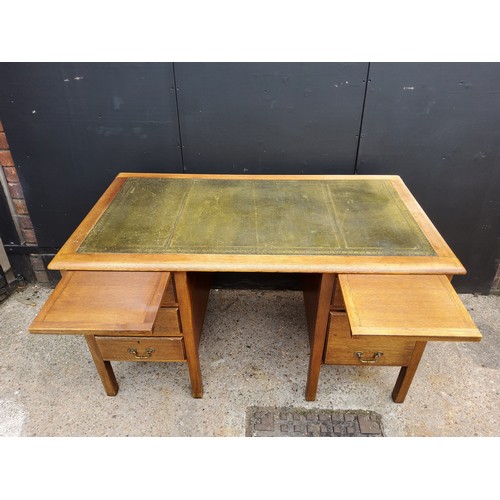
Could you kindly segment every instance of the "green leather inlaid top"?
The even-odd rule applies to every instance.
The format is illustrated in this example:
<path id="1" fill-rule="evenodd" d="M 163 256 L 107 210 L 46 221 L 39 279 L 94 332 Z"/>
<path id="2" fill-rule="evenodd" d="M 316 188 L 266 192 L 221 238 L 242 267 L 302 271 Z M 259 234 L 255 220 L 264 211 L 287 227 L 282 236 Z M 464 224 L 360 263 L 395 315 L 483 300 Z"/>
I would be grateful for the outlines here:
<path id="1" fill-rule="evenodd" d="M 78 249 L 78 253 L 209 254 L 317 255 L 431 256 L 436 253 L 388 180 L 256 180 L 165 178 L 129 178 Z"/>

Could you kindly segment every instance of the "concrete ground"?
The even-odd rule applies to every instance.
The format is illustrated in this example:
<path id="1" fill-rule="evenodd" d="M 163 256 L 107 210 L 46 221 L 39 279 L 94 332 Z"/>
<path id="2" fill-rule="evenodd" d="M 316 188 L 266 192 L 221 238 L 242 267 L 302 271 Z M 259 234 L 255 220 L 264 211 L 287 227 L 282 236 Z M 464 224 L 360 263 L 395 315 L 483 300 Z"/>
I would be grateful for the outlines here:
<path id="1" fill-rule="evenodd" d="M 493 498 L 497 490 L 497 464 L 499 423 L 500 296 L 461 296 L 485 338 L 479 343 L 436 343 L 428 345 L 406 401 L 400 405 L 393 403 L 390 396 L 399 368 L 322 366 L 317 402 L 305 402 L 304 394 L 308 362 L 308 343 L 301 293 L 292 291 L 264 291 L 212 290 L 200 350 L 204 389 L 203 399 L 191 398 L 187 365 L 170 363 L 113 363 L 120 389 L 116 397 L 106 397 L 83 337 L 29 334 L 27 328 L 52 290 L 45 286 L 31 285 L 0 303 L 0 418 L 2 491 L 9 498 L 34 498 L 47 491 L 53 500 L 67 500 L 69 491 L 83 497 L 134 499 L 141 493 L 164 495 L 167 491 L 191 498 L 205 498 L 212 492 L 217 499 L 252 498 L 318 498 L 345 491 L 354 498 L 393 499 L 408 491 L 422 498 Z M 366 410 L 380 415 L 384 435 L 394 439 L 336 439 L 222 438 L 245 435 L 247 409 L 254 406 L 317 410 Z M 458 439 L 409 439 L 413 436 L 454 436 Z M 81 436 L 119 436 L 123 439 L 74 439 Z M 457 438 L 464 436 L 479 436 L 475 439 Z"/>
<path id="2" fill-rule="evenodd" d="M 460 295 L 483 335 L 481 343 L 429 342 L 406 400 L 403 404 L 392 403 L 391 392 L 400 368 L 322 366 L 317 401 L 306 403 L 304 395 L 308 363 L 308 341 L 301 293 L 295 291 L 211 290 L 200 349 L 204 396 L 201 400 L 191 398 L 187 365 L 182 363 L 112 363 L 120 388 L 116 397 L 106 396 L 84 340 L 81 336 L 35 335 L 28 333 L 28 327 L 52 289 L 35 283 L 14 293 L 0 305 L 2 355 L 0 363 L 0 436 L 180 436 L 244 436 L 247 408 L 255 406 L 339 410 L 347 409 L 373 411 L 381 415 L 384 435 L 390 437 L 437 436 L 467 436 L 500 437 L 500 296 Z"/>

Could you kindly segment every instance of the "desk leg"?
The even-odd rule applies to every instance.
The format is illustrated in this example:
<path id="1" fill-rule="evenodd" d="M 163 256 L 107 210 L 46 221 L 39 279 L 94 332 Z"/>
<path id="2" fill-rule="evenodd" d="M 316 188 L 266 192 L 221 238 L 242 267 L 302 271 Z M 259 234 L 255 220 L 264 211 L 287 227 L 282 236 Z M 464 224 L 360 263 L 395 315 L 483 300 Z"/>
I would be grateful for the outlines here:
<path id="1" fill-rule="evenodd" d="M 320 370 L 322 362 L 326 336 L 331 301 L 333 292 L 334 278 L 335 274 L 322 274 L 319 285 L 319 291 L 314 309 L 316 313 L 313 317 L 312 329 L 311 348 L 310 358 L 306 390 L 306 401 L 315 401 L 318 386 Z"/>
<path id="2" fill-rule="evenodd" d="M 408 365 L 401 368 L 399 375 L 392 393 L 392 398 L 395 403 L 403 403 L 407 394 L 417 369 L 427 343 L 428 342 L 420 341 L 415 343 L 416 344 Z"/>
<path id="3" fill-rule="evenodd" d="M 192 396 L 195 398 L 201 398 L 203 393 L 201 371 L 198 352 L 198 345 L 206 306 L 205 297 L 207 301 L 209 288 L 200 286 L 200 281 L 195 274 L 183 272 L 175 272 L 174 276 L 185 347 L 187 361 L 191 382 Z"/>
<path id="4" fill-rule="evenodd" d="M 106 393 L 109 396 L 115 396 L 118 391 L 118 385 L 110 362 L 103 360 L 98 346 L 94 336 L 92 335 L 85 335 L 85 338 L 92 356 Z"/>

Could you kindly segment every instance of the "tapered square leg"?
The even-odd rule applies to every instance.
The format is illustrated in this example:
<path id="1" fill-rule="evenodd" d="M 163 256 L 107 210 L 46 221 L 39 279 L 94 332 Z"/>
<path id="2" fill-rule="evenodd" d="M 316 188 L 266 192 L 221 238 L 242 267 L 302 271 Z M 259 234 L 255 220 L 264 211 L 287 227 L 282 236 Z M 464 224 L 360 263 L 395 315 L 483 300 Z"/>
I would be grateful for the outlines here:
<path id="1" fill-rule="evenodd" d="M 427 342 L 416 342 L 416 344 L 408 365 L 401 368 L 399 375 L 392 393 L 392 398 L 395 403 L 403 403 L 405 399 L 415 374 L 424 351 L 426 346 Z"/>
<path id="2" fill-rule="evenodd" d="M 319 283 L 319 293 L 315 296 L 309 293 L 310 297 L 305 301 L 311 303 L 305 307 L 309 309 L 310 322 L 311 340 L 309 365 L 307 382 L 306 387 L 306 401 L 314 401 L 316 396 L 325 343 L 331 301 L 333 292 L 334 274 L 322 274 Z"/>
<path id="3" fill-rule="evenodd" d="M 197 273 L 175 272 L 174 275 L 182 327 L 185 348 L 191 383 L 192 396 L 195 398 L 201 398 L 203 394 L 202 380 L 198 349 L 204 317 L 209 296 L 211 274 L 207 273 Z"/>
<path id="4" fill-rule="evenodd" d="M 118 385 L 110 362 L 103 359 L 94 336 L 90 335 L 84 335 L 87 343 L 103 385 L 106 393 L 109 396 L 115 396 L 118 391 Z"/>

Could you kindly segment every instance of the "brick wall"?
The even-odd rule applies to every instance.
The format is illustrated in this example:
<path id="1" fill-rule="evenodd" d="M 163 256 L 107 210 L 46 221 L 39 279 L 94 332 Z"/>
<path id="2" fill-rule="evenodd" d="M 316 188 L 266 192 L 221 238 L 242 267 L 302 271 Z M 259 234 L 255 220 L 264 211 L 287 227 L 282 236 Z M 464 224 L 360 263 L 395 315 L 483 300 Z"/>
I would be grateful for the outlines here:
<path id="1" fill-rule="evenodd" d="M 6 179 L 9 192 L 5 194 L 11 198 L 15 213 L 13 216 L 16 218 L 21 234 L 21 242 L 28 246 L 36 246 L 38 244 L 27 206 L 24 197 L 22 187 L 20 183 L 15 164 L 2 123 L 0 121 L 0 163 Z M 36 254 L 31 254 L 30 261 L 37 281 L 45 283 L 49 281 L 45 267 L 40 256 Z"/>

